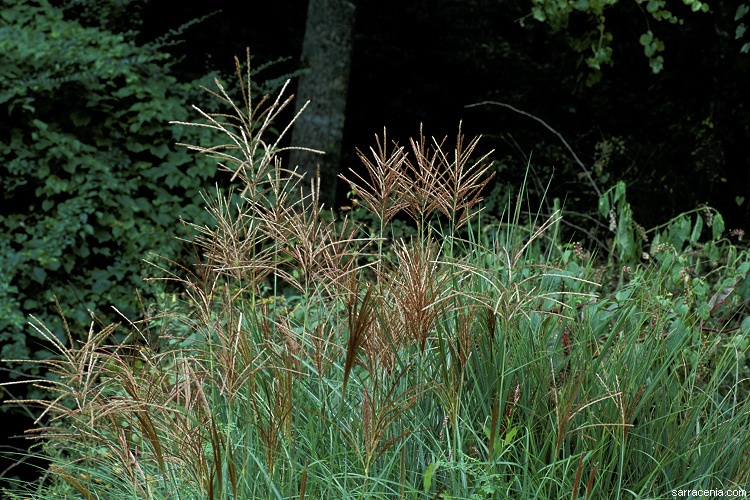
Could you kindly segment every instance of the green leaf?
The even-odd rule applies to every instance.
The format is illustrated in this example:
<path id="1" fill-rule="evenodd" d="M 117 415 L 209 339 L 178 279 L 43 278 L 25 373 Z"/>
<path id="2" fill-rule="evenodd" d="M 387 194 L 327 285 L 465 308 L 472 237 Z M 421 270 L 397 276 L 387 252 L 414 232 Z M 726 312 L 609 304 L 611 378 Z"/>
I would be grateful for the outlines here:
<path id="1" fill-rule="evenodd" d="M 38 300 L 32 299 L 28 299 L 24 301 L 23 305 L 24 309 L 31 310 L 35 310 L 40 307 L 41 304 L 40 304 Z"/>
<path id="2" fill-rule="evenodd" d="M 622 202 L 625 202 L 626 190 L 626 185 L 624 181 L 618 181 L 615 187 L 615 190 L 613 203 L 617 204 L 619 200 L 621 202 L 619 206 L 622 209 Z"/>
<path id="3" fill-rule="evenodd" d="M 18 12 L 14 9 L 9 9 L 11 8 L 5 9 L 5 8 L 0 11 L 0 15 L 3 19 L 4 20 L 10 24 L 14 24 L 16 21 Z"/>
<path id="4" fill-rule="evenodd" d="M 435 462 L 431 462 L 424 474 L 423 483 L 425 494 L 429 491 L 432 482 L 432 478 L 435 471 Z"/>
<path id="5" fill-rule="evenodd" d="M 710 317 L 711 313 L 710 307 L 707 302 L 704 301 L 699 305 L 697 309 L 697 313 L 700 318 L 701 319 L 705 321 L 706 320 Z"/>
<path id="6" fill-rule="evenodd" d="M 34 267 L 32 268 L 31 273 L 31 277 L 32 279 L 40 284 L 43 284 L 46 278 L 46 271 L 40 267 Z"/>
<path id="7" fill-rule="evenodd" d="M 516 435 L 518 431 L 518 427 L 514 427 L 508 431 L 504 440 L 504 447 L 507 447 Z"/>
<path id="8" fill-rule="evenodd" d="M 745 335 L 750 335 L 750 316 L 748 316 L 742 321 L 741 326 L 741 332 Z"/>
<path id="9" fill-rule="evenodd" d="M 667 347 L 670 352 L 674 351 L 679 348 L 687 335 L 687 331 L 681 319 L 676 319 L 669 327 L 666 331 L 670 332 L 667 339 Z"/>
<path id="10" fill-rule="evenodd" d="M 632 218 L 632 212 L 628 203 L 621 210 L 617 228 L 616 244 L 620 249 L 619 255 L 621 260 L 628 261 L 639 258 L 636 251 L 636 244 L 634 238 L 634 226 Z"/>
<path id="11" fill-rule="evenodd" d="M 738 6 L 738 7 L 734 17 L 734 21 L 737 21 L 743 17 L 750 11 L 750 7 L 746 4 L 742 4 Z"/>
<path id="12" fill-rule="evenodd" d="M 91 120 L 91 114 L 86 113 L 79 109 L 74 109 L 70 115 L 71 120 L 76 126 L 81 127 L 88 125 Z"/>
<path id="13" fill-rule="evenodd" d="M 91 291 L 96 294 L 100 294 L 107 290 L 111 287 L 111 281 L 108 279 L 100 279 L 94 283 L 91 287 Z"/>
<path id="14" fill-rule="evenodd" d="M 678 250 L 682 249 L 684 242 L 687 240 L 690 233 L 691 225 L 689 220 L 685 216 L 681 216 L 670 226 L 669 237 L 669 241 L 674 248 Z"/>
<path id="15" fill-rule="evenodd" d="M 150 151 L 156 156 L 161 159 L 162 159 L 166 156 L 169 151 L 169 148 L 167 144 L 159 144 L 161 145 L 150 146 Z"/>
<path id="16" fill-rule="evenodd" d="M 134 208 L 138 207 L 136 209 L 147 213 L 153 210 L 153 205 L 147 198 L 143 197 L 139 197 L 134 200 L 135 204 Z"/>
<path id="17" fill-rule="evenodd" d="M 661 55 L 654 58 L 650 59 L 650 65 L 654 74 L 656 74 L 660 73 L 663 68 L 663 64 L 664 60 L 662 56 Z"/>
<path id="18" fill-rule="evenodd" d="M 162 226 L 167 226 L 175 220 L 175 217 L 169 214 L 161 212 L 152 212 L 150 215 L 151 220 Z"/>
<path id="19" fill-rule="evenodd" d="M 602 217 L 608 217 L 610 208 L 609 198 L 607 193 L 600 196 L 598 206 L 599 204 L 599 211 Z"/>
<path id="20" fill-rule="evenodd" d="M 135 92 L 135 89 L 131 86 L 125 86 L 120 88 L 112 94 L 117 98 L 120 99 L 127 97 L 131 95 Z"/>
<path id="21" fill-rule="evenodd" d="M 532 9 L 532 16 L 537 20 L 541 22 L 543 22 L 547 20 L 546 14 L 544 13 L 543 9 L 539 6 L 534 6 Z"/>
<path id="22" fill-rule="evenodd" d="M 745 24 L 744 23 L 740 23 L 736 28 L 735 36 L 735 40 L 741 38 L 744 34 L 747 28 Z"/>
<path id="23" fill-rule="evenodd" d="M 712 228 L 713 232 L 712 231 L 712 236 L 714 240 L 718 240 L 723 233 L 725 228 L 724 223 L 723 217 L 717 212 L 714 217 Z"/>
<path id="24" fill-rule="evenodd" d="M 690 237 L 690 241 L 693 245 L 697 242 L 700 237 L 702 231 L 703 223 L 702 216 L 698 215 Z"/>

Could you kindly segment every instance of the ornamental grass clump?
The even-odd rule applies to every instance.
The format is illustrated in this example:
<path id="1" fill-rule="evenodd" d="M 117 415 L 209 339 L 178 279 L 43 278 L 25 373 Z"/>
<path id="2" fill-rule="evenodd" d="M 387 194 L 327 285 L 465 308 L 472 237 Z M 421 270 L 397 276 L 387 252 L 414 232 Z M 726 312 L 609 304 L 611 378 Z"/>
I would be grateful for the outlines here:
<path id="1" fill-rule="evenodd" d="M 238 105 L 217 81 L 218 97 L 234 114 L 207 114 L 195 125 L 224 131 L 230 141 L 224 146 L 187 146 L 214 157 L 242 183 L 236 194 L 220 195 L 208 205 L 215 226 L 187 225 L 186 242 L 196 251 L 194 267 L 153 257 L 154 278 L 181 287 L 173 308 L 163 304 L 140 321 L 124 320 L 127 342 L 114 342 L 121 325 L 93 325 L 83 336 L 69 330 L 67 347 L 40 324 L 37 330 L 60 354 L 44 362 L 55 378 L 32 381 L 58 394 L 55 400 L 36 401 L 44 410 L 34 435 L 47 443 L 53 461 L 50 478 L 7 494 L 16 498 L 282 499 L 295 498 L 580 498 L 658 497 L 678 488 L 742 486 L 750 475 L 749 402 L 717 389 L 740 384 L 737 359 L 724 350 L 711 377 L 697 378 L 698 363 L 687 361 L 693 347 L 691 311 L 658 291 L 670 287 L 658 268 L 642 268 L 612 296 L 602 294 L 590 265 L 560 240 L 559 211 L 540 221 L 523 219 L 519 200 L 500 224 L 484 224 L 480 198 L 491 168 L 485 157 L 471 161 L 478 138 L 465 145 L 460 130 L 454 149 L 421 133 L 408 150 L 378 138 L 371 157 L 360 153 L 366 174 L 348 173 L 360 206 L 373 215 L 375 227 L 337 215 L 318 203 L 319 179 L 303 179 L 281 165 L 279 140 L 265 141 L 270 124 L 289 99 L 253 106 L 250 84 L 237 63 L 243 104 Z M 416 230 L 410 239 L 388 239 L 389 225 L 400 216 L 412 217 Z M 312 181 L 312 193 L 304 199 L 299 187 Z"/>

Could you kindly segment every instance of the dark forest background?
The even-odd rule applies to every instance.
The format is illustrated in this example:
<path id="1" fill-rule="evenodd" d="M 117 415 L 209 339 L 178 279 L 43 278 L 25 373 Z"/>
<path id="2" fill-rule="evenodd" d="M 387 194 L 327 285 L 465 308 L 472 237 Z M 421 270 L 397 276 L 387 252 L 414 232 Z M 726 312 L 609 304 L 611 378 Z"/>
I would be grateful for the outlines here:
<path id="1" fill-rule="evenodd" d="M 528 176 L 529 206 L 546 208 L 557 197 L 580 232 L 571 228 L 568 239 L 606 243 L 606 220 L 597 213 L 598 196 L 563 143 L 537 120 L 497 105 L 467 106 L 485 101 L 503 102 L 538 118 L 560 133 L 592 174 L 601 192 L 624 180 L 634 220 L 648 230 L 704 203 L 720 210 L 728 231 L 750 227 L 750 122 L 749 109 L 750 55 L 742 52 L 744 23 L 736 1 L 711 0 L 709 12 L 694 12 L 681 1 L 669 6 L 684 24 L 657 22 L 643 10 L 652 2 L 623 1 L 606 11 L 606 30 L 611 33 L 612 61 L 595 73 L 586 63 L 587 52 L 574 49 L 593 29 L 586 11 L 571 12 L 567 25 L 555 28 L 532 17 L 532 0 L 385 0 L 354 2 L 356 10 L 339 170 L 360 169 L 356 149 L 367 150 L 386 127 L 389 138 L 404 145 L 424 127 L 426 136 L 455 137 L 460 121 L 467 138 L 481 133 L 480 152 L 494 150 L 495 182 L 487 187 L 487 210 L 499 213 Z M 295 93 L 308 12 L 308 1 L 246 2 L 107 1 L 3 2 L 0 30 L 0 138 L 3 187 L 0 299 L 2 358 L 44 358 L 50 347 L 26 323 L 32 313 L 62 339 L 63 326 L 56 316 L 55 296 L 73 328 L 86 329 L 90 318 L 87 309 L 107 317 L 113 303 L 132 318 L 148 306 L 150 289 L 143 287 L 143 299 L 133 298 L 147 272 L 141 261 L 151 251 L 181 260 L 179 215 L 202 223 L 201 191 L 229 185 L 227 176 L 205 160 L 196 160 L 175 145 L 187 132 L 174 132 L 168 121 L 191 119 L 190 104 L 202 102 L 195 82 L 208 83 L 216 75 L 230 88 L 235 84 L 233 56 L 243 59 L 248 46 L 256 66 L 279 60 L 257 76 L 259 83 L 292 75 L 291 92 Z M 662 70 L 655 74 L 639 38 L 650 28 L 664 43 Z M 30 414 L 5 412 L 2 419 L 13 419 L 12 435 L 29 425 Z M 334 208 L 348 205 L 347 186 L 337 183 Z M 21 378 L 26 368 L 16 366 L 5 372 L 4 380 Z"/>
<path id="2" fill-rule="evenodd" d="M 426 133 L 439 138 L 455 135 L 460 120 L 467 136 L 482 134 L 502 172 L 497 180 L 516 185 L 523 176 L 527 157 L 542 181 L 552 180 L 552 192 L 575 205 L 582 189 L 577 189 L 579 170 L 556 137 L 538 123 L 506 109 L 489 106 L 468 109 L 464 106 L 489 100 L 510 104 L 542 119 L 561 133 L 586 164 L 593 165 L 597 156 L 596 145 L 604 140 L 621 140 L 624 152 L 613 160 L 606 183 L 626 180 L 635 218 L 648 228 L 704 202 L 720 209 L 729 227 L 744 227 L 750 218 L 750 175 L 748 93 L 750 56 L 740 52 L 743 40 L 735 40 L 735 2 L 714 2 L 710 14 L 692 14 L 686 6 L 675 5 L 675 12 L 686 17 L 684 25 L 659 24 L 652 27 L 666 42 L 664 70 L 654 75 L 638 39 L 647 21 L 634 5 L 619 5 L 608 18 L 608 27 L 614 34 L 614 65 L 603 69 L 601 80 L 591 87 L 586 85 L 587 68 L 580 53 L 570 49 L 570 40 L 590 28 L 584 16 L 572 16 L 569 28 L 556 31 L 530 17 L 531 1 L 385 1 L 360 3 L 357 7 L 341 169 L 358 168 L 355 148 L 368 149 L 385 126 L 393 139 L 405 144 L 424 125 Z M 226 74 L 232 69 L 232 56 L 243 54 L 246 44 L 258 62 L 291 57 L 273 69 L 279 74 L 297 71 L 305 26 L 307 1 L 187 3 L 163 16 L 148 14 L 149 9 L 161 12 L 162 6 L 144 5 L 139 29 L 141 42 L 152 40 L 169 28 L 216 11 L 221 11 L 184 33 L 184 43 L 169 49 L 180 61 L 173 71 L 185 81 L 215 69 Z M 344 204 L 345 187 L 340 187 L 337 200 Z"/>

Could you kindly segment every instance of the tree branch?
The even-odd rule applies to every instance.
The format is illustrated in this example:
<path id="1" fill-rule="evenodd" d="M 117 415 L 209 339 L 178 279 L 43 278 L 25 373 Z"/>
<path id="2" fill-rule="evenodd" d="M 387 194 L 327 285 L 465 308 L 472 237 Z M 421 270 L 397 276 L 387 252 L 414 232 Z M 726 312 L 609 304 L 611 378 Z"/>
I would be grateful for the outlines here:
<path id="1" fill-rule="evenodd" d="M 583 163 L 577 156 L 573 150 L 561 134 L 554 129 L 543 120 L 529 113 L 518 109 L 511 105 L 504 103 L 493 101 L 483 101 L 483 102 L 467 105 L 464 107 L 469 108 L 489 104 L 508 108 L 515 112 L 536 120 L 557 136 L 562 142 L 582 169 L 598 196 L 601 198 L 602 194 L 598 187 L 595 183 L 588 170 Z"/>

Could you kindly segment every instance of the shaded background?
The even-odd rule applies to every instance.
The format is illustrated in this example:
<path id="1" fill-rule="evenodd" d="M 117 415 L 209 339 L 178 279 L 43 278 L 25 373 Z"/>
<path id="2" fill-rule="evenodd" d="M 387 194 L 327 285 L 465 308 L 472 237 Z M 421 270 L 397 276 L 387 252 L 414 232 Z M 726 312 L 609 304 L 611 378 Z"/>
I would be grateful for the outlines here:
<path id="1" fill-rule="evenodd" d="M 648 21 L 633 2 L 623 2 L 607 19 L 607 29 L 613 32 L 614 66 L 604 68 L 601 81 L 590 88 L 585 84 L 588 71 L 581 55 L 570 48 L 570 42 L 591 28 L 584 16 L 573 16 L 567 28 L 556 31 L 530 17 L 531 2 L 494 0 L 383 0 L 357 3 L 356 20 L 340 170 L 360 169 L 355 150 L 375 146 L 374 136 L 387 128 L 389 137 L 405 146 L 423 123 L 426 135 L 454 139 L 460 121 L 468 138 L 482 133 L 481 151 L 493 150 L 497 181 L 487 189 L 489 207 L 498 217 L 504 201 L 521 186 L 529 165 L 529 198 L 538 201 L 549 184 L 548 198 L 561 198 L 570 217 L 594 236 L 601 228 L 583 215 L 597 218 L 597 198 L 563 144 L 537 121 L 497 106 L 465 107 L 489 99 L 509 104 L 540 118 L 559 131 L 592 172 L 602 191 L 624 180 L 635 220 L 647 229 L 668 221 L 671 217 L 705 203 L 722 212 L 728 229 L 746 229 L 750 220 L 750 118 L 748 114 L 749 55 L 740 53 L 742 42 L 734 39 L 736 2 L 711 1 L 712 13 L 694 16 L 684 5 L 672 6 L 686 21 L 682 27 L 649 21 L 666 46 L 664 71 L 653 75 L 638 39 Z M 260 77 L 273 78 L 298 71 L 308 5 L 306 1 L 250 2 L 121 2 L 53 2 L 71 20 L 115 32 L 131 32 L 135 44 L 147 44 L 193 20 L 209 16 L 178 34 L 179 44 L 162 46 L 174 62 L 169 71 L 178 82 L 189 82 L 217 70 L 226 84 L 233 85 L 233 56 L 243 57 L 248 45 L 257 64 L 286 57 Z M 11 277 L 10 283 L 25 294 L 58 283 L 51 273 L 47 282 L 33 283 Z M 5 413 L 10 436 L 31 425 L 27 415 Z M 336 206 L 348 205 L 346 185 L 338 184 Z M 94 271 L 98 261 L 90 260 L 75 268 L 78 273 Z M 24 473 L 33 480 L 39 473 L 17 467 L 10 475 Z M 96 310 L 105 306 L 88 295 L 86 306 Z M 602 162 L 602 144 L 615 148 Z M 41 314 L 23 304 L 20 314 Z M 217 179 L 226 181 L 226 175 L 204 180 L 207 188 Z M 53 304 L 49 304 L 44 315 L 54 317 Z M 585 235 L 571 232 L 569 238 L 585 240 Z M 14 208 L 6 208 L 4 215 L 10 217 Z M 8 73 L 6 82 L 19 76 Z M 45 347 L 36 342 L 31 350 Z"/>
<path id="2" fill-rule="evenodd" d="M 750 172 L 748 99 L 749 55 L 740 53 L 741 41 L 734 40 L 736 2 L 713 2 L 710 14 L 693 14 L 683 5 L 670 6 L 687 20 L 683 26 L 651 22 L 634 6 L 620 6 L 607 19 L 607 29 L 613 31 L 614 67 L 604 67 L 602 80 L 591 88 L 585 85 L 587 69 L 580 54 L 571 49 L 568 41 L 590 27 L 583 16 L 573 16 L 568 29 L 556 32 L 529 17 L 530 3 L 518 1 L 383 1 L 358 4 L 344 136 L 342 169 L 357 168 L 355 148 L 365 149 L 374 144 L 373 136 L 387 126 L 389 135 L 403 144 L 417 133 L 422 122 L 428 135 L 454 137 L 461 119 L 467 136 L 484 134 L 483 147 L 495 149 L 494 160 L 507 165 L 499 180 L 519 184 L 528 155 L 545 184 L 555 170 L 552 186 L 554 196 L 578 198 L 578 169 L 553 135 L 536 122 L 505 109 L 489 107 L 466 109 L 466 105 L 489 100 L 504 102 L 535 115 L 560 132 L 587 165 L 594 164 L 597 142 L 620 138 L 626 153 L 613 159 L 604 188 L 621 179 L 627 182 L 635 219 L 648 228 L 704 202 L 720 209 L 729 227 L 746 227 L 749 217 Z M 277 69 L 290 72 L 296 69 L 304 33 L 307 2 L 290 1 L 270 3 L 186 5 L 166 18 L 176 25 L 220 7 L 221 12 L 185 34 L 186 43 L 173 48 L 176 56 L 185 58 L 178 68 L 196 76 L 206 69 L 226 70 L 234 54 L 242 54 L 247 44 L 260 61 L 287 56 L 293 57 Z M 664 71 L 654 76 L 637 37 L 650 26 L 666 43 Z M 141 30 L 144 42 L 164 30 L 163 18 L 145 16 Z"/>

